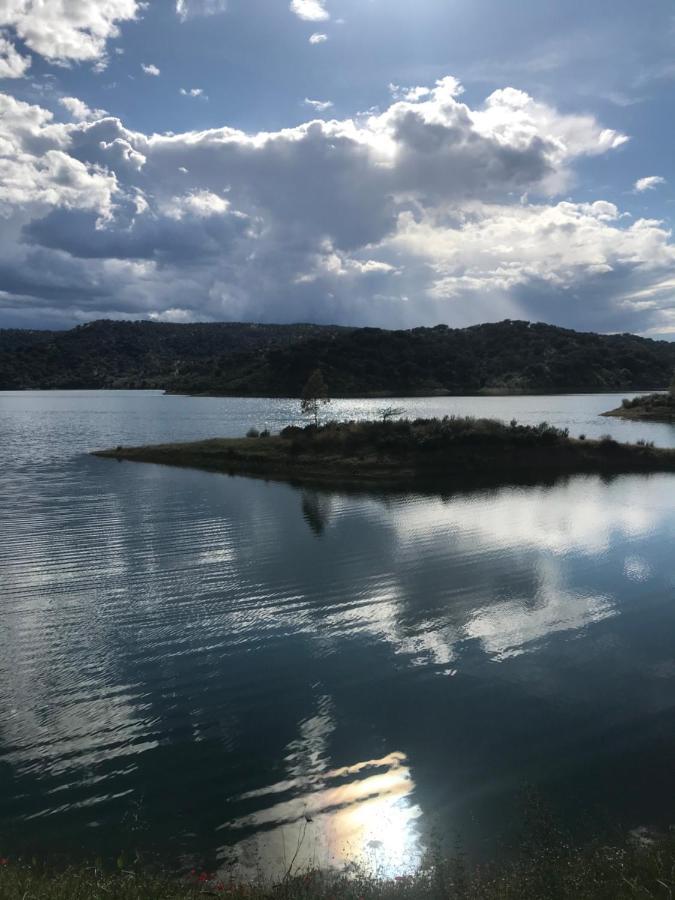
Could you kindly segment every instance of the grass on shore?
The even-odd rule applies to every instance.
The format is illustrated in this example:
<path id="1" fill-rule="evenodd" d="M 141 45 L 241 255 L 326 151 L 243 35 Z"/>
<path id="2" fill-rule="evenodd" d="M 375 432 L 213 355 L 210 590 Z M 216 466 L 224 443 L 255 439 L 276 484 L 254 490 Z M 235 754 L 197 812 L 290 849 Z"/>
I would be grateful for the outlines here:
<path id="1" fill-rule="evenodd" d="M 210 896 L 228 897 L 232 900 L 418 900 L 634 900 L 638 898 L 660 898 L 671 900 L 675 894 L 675 838 L 668 836 L 650 843 L 630 841 L 620 846 L 596 845 L 577 850 L 562 843 L 547 847 L 542 844 L 525 847 L 517 861 L 496 866 L 471 867 L 459 855 L 447 861 L 429 863 L 414 874 L 390 879 L 375 878 L 355 871 L 342 874 L 308 870 L 274 884 L 239 884 L 205 872 L 194 872 L 183 880 L 122 869 L 111 874 L 95 867 L 75 867 L 56 872 L 36 865 L 0 859 L 0 900 L 193 900 Z"/>

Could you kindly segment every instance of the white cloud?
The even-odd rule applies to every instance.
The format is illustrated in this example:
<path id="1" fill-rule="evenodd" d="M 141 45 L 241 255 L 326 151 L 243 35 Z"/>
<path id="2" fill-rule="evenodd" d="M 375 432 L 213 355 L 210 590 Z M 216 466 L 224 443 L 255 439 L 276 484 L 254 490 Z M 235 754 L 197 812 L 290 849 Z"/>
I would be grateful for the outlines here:
<path id="1" fill-rule="evenodd" d="M 0 78 L 12 79 L 24 77 L 23 76 L 31 65 L 31 59 L 27 56 L 23 56 L 18 52 L 13 44 L 8 40 L 6 36 L 0 33 Z"/>
<path id="2" fill-rule="evenodd" d="M 184 21 L 191 17 L 216 15 L 227 11 L 227 0 L 176 0 L 176 14 Z"/>
<path id="3" fill-rule="evenodd" d="M 409 213 L 402 215 L 392 245 L 408 256 L 425 260 L 433 267 L 434 277 L 430 291 L 438 297 L 450 297 L 473 291 L 507 294 L 515 288 L 534 282 L 565 289 L 596 276 L 632 268 L 652 269 L 675 266 L 675 250 L 662 223 L 652 220 L 638 220 L 626 228 L 622 227 L 618 208 L 609 202 L 575 203 L 564 201 L 551 206 L 542 204 L 512 205 L 484 205 L 465 209 L 462 220 L 451 227 L 443 226 L 432 218 L 417 220 Z"/>
<path id="4" fill-rule="evenodd" d="M 117 189 L 117 180 L 114 174 L 80 161 L 69 154 L 69 140 L 66 126 L 55 124 L 50 112 L 17 100 L 7 95 L 0 94 L 0 212 L 7 218 L 17 211 L 22 215 L 40 215 L 52 209 L 86 210 L 94 213 L 102 220 L 110 215 L 113 196 Z"/>
<path id="5" fill-rule="evenodd" d="M 141 67 L 143 71 L 146 75 L 157 77 L 160 76 L 161 73 L 159 68 L 153 64 L 146 64 L 142 63 Z"/>
<path id="6" fill-rule="evenodd" d="M 180 95 L 187 96 L 195 98 L 198 97 L 205 97 L 203 89 L 199 88 L 194 88 L 188 89 L 184 88 L 180 88 Z"/>
<path id="7" fill-rule="evenodd" d="M 309 43 L 313 45 L 317 45 L 328 41 L 328 34 L 315 32 L 309 38 Z"/>
<path id="8" fill-rule="evenodd" d="M 575 203 L 554 195 L 573 183 L 575 161 L 587 155 L 614 152 L 627 139 L 588 116 L 567 115 L 512 89 L 495 92 L 475 108 L 463 102 L 461 84 L 449 77 L 430 88 L 395 88 L 396 97 L 385 111 L 339 120 L 316 120 L 274 132 L 249 133 L 228 127 L 178 134 L 142 134 L 70 97 L 60 101 L 78 123 L 56 124 L 48 111 L 4 97 L 0 112 L 0 274 L 4 289 L 46 308 L 56 290 L 80 303 L 78 318 L 102 313 L 127 316 L 189 309 L 193 318 L 343 321 L 398 325 L 511 317 L 552 318 L 545 305 L 555 296 L 557 313 L 575 307 L 581 316 L 599 316 L 605 330 L 623 330 L 638 319 L 647 329 L 661 322 L 675 275 L 675 254 L 668 229 L 656 220 L 630 222 L 609 202 Z M 330 101 L 307 98 L 307 106 L 322 112 Z M 183 89 L 184 96 L 199 96 L 198 89 Z"/>
<path id="9" fill-rule="evenodd" d="M 310 107 L 319 112 L 325 111 L 333 107 L 333 101 L 327 101 L 313 100 L 309 98 L 304 98 L 304 104 Z"/>
<path id="10" fill-rule="evenodd" d="M 222 215 L 228 212 L 230 208 L 230 204 L 228 200 L 206 190 L 202 190 L 185 195 L 172 198 L 164 210 L 166 215 L 174 219 L 181 219 L 188 215 L 203 217 Z"/>
<path id="11" fill-rule="evenodd" d="M 425 86 L 407 87 L 403 87 L 390 82 L 389 90 L 393 98 L 397 100 L 403 100 L 415 102 L 423 99 L 427 97 L 432 93 L 431 89 Z"/>
<path id="12" fill-rule="evenodd" d="M 64 107 L 75 121 L 83 122 L 102 118 L 107 115 L 106 111 L 101 109 L 90 109 L 86 103 L 75 97 L 63 97 L 59 99 L 60 105 Z"/>
<path id="13" fill-rule="evenodd" d="M 0 4 L 0 27 L 11 28 L 28 48 L 51 62 L 68 63 L 72 61 L 95 61 L 100 65 L 104 65 L 104 53 L 108 39 L 118 36 L 118 23 L 135 19 L 140 7 L 138 0 L 97 0 L 91 3 L 84 0 L 3 0 Z"/>
<path id="14" fill-rule="evenodd" d="M 647 176 L 649 177 L 644 177 L 637 180 L 634 185 L 634 190 L 638 192 L 642 192 L 655 189 L 656 187 L 666 183 L 665 177 L 657 176 Z"/>
<path id="15" fill-rule="evenodd" d="M 300 18 L 306 21 L 325 21 L 330 19 L 330 15 L 324 7 L 324 0 L 291 0 L 290 8 L 292 12 Z"/>

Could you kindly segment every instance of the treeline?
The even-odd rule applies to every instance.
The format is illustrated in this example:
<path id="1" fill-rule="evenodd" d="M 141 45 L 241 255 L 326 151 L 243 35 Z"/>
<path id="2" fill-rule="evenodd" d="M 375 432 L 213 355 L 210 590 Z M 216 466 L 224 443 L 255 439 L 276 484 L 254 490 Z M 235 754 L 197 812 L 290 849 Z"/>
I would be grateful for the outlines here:
<path id="1" fill-rule="evenodd" d="M 669 386 L 675 366 L 675 344 L 633 336 L 581 333 L 548 325 L 508 320 L 461 329 L 444 326 L 393 331 L 373 328 L 345 328 L 313 325 L 185 324 L 98 321 L 65 332 L 0 331 L 0 389 L 101 388 L 158 388 L 177 393 L 299 397 L 310 373 L 319 367 L 332 396 L 391 396 L 447 394 L 657 390 Z"/>

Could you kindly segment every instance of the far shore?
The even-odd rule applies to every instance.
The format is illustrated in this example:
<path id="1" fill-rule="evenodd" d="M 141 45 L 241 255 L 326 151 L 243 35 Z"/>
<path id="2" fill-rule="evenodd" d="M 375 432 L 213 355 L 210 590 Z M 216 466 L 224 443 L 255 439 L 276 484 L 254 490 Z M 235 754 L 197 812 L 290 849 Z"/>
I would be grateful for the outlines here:
<path id="1" fill-rule="evenodd" d="M 613 417 L 638 421 L 647 421 L 667 423 L 675 423 L 675 398 L 672 393 L 655 393 L 644 395 L 631 399 L 624 399 L 620 407 L 601 414 L 606 417 Z"/>
<path id="2" fill-rule="evenodd" d="M 281 434 L 205 440 L 134 447 L 119 447 L 94 452 L 99 457 L 201 469 L 334 487 L 373 483 L 400 485 L 434 481 L 486 479 L 505 482 L 515 478 L 531 480 L 580 473 L 616 474 L 634 472 L 675 472 L 675 449 L 661 449 L 642 442 L 633 445 L 619 443 L 608 437 L 600 440 L 571 439 L 566 432 L 544 423 L 539 426 L 509 425 L 490 419 L 444 418 L 409 421 L 329 423 L 320 427 L 286 428 Z"/>

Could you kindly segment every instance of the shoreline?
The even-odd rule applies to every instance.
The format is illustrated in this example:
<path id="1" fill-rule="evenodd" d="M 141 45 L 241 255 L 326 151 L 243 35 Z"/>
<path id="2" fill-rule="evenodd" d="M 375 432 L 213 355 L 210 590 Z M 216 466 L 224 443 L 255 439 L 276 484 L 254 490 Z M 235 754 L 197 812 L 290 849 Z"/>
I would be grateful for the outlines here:
<path id="1" fill-rule="evenodd" d="M 601 416 L 619 418 L 628 420 L 667 423 L 675 423 L 675 397 L 670 393 L 653 393 L 631 399 L 624 399 L 621 406 L 615 409 L 602 413 Z"/>

